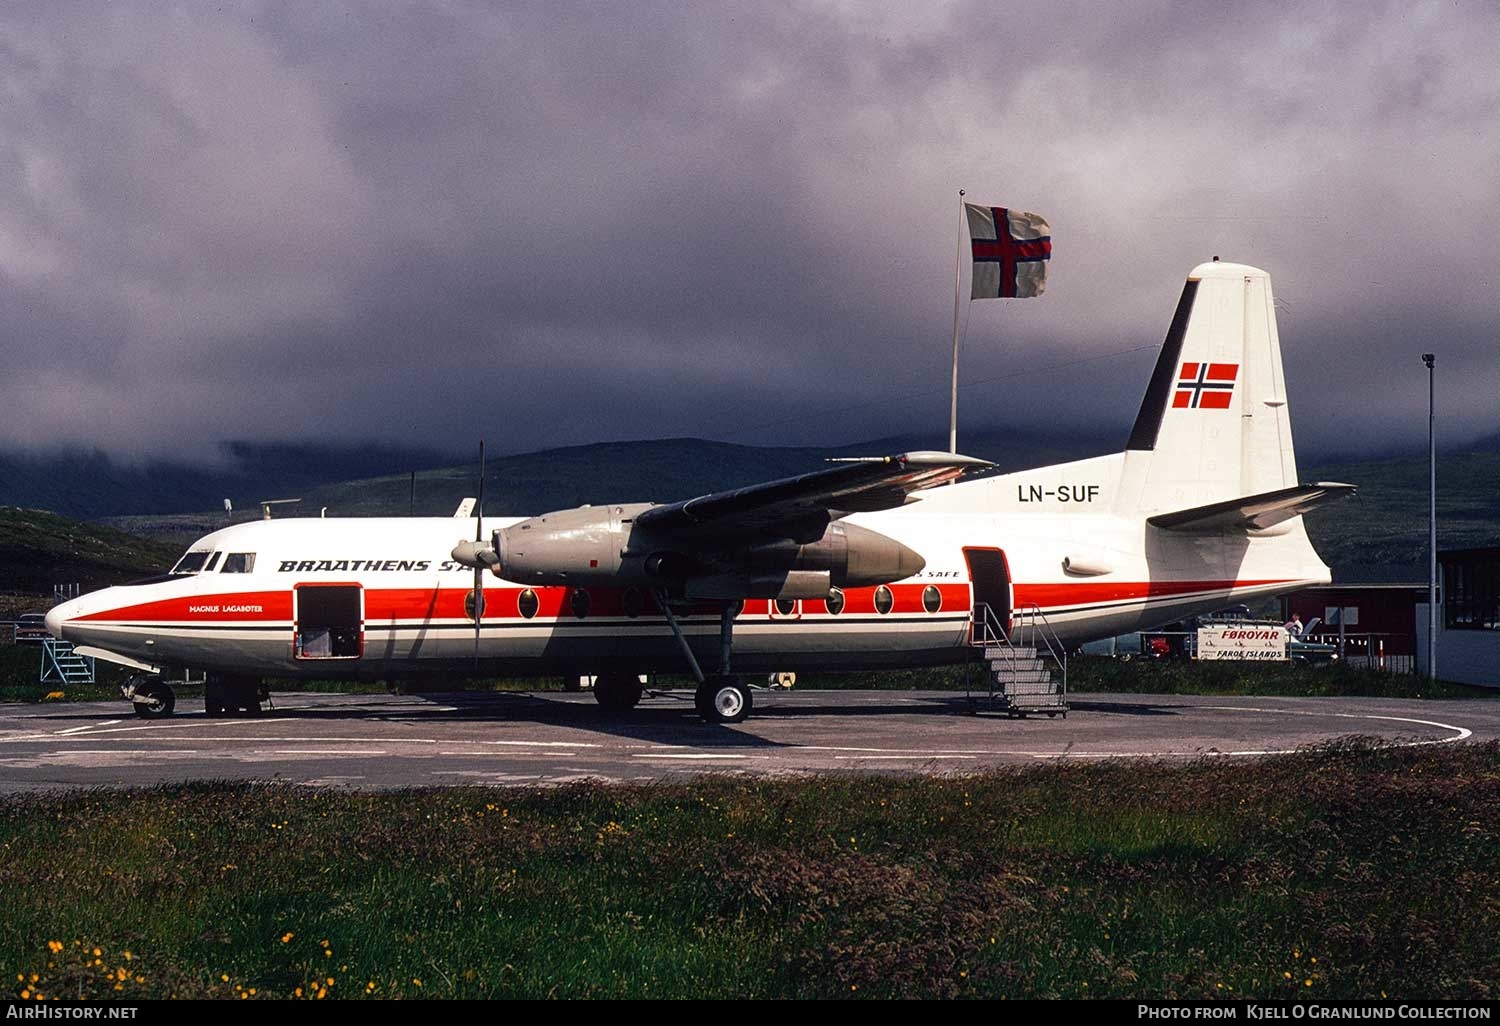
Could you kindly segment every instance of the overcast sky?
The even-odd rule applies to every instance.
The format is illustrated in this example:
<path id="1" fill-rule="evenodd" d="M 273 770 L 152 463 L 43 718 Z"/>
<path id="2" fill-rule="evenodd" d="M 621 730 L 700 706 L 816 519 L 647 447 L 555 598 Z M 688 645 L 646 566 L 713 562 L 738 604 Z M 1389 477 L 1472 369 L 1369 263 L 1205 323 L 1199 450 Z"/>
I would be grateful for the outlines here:
<path id="1" fill-rule="evenodd" d="M 1213 255 L 1266 267 L 1274 278 L 1295 425 L 1304 450 L 1418 444 L 1425 440 L 1426 382 L 1418 354 L 1437 351 L 1444 436 L 1454 441 L 1500 429 L 1496 286 L 1500 241 L 1500 7 L 1491 2 L 1195 3 L 652 4 L 6 3 L 0 16 L 0 449 L 76 442 L 127 455 L 204 455 L 220 440 L 378 439 L 468 450 L 478 434 L 511 451 L 598 440 L 685 435 L 788 444 L 832 443 L 945 425 L 958 187 L 978 201 L 1041 212 L 1054 228 L 1054 255 L 1045 296 L 969 307 L 961 421 L 1081 432 L 1128 427 L 1188 269 Z"/>

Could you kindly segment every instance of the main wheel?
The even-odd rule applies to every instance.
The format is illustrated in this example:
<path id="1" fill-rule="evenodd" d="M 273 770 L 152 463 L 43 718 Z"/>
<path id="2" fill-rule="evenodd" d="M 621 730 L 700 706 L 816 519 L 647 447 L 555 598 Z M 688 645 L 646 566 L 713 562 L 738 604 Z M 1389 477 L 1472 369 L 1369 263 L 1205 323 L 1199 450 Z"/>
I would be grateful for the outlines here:
<path id="1" fill-rule="evenodd" d="M 637 675 L 628 673 L 615 672 L 600 674 L 596 677 L 593 689 L 594 696 L 597 702 L 604 710 L 614 713 L 624 713 L 636 707 L 643 695 L 643 689 Z"/>
<path id="2" fill-rule="evenodd" d="M 137 685 L 132 700 L 136 714 L 147 719 L 163 718 L 171 715 L 175 708 L 175 695 L 172 689 L 161 680 L 153 680 Z"/>
<path id="3" fill-rule="evenodd" d="M 748 687 L 734 677 L 710 677 L 695 692 L 695 703 L 697 710 L 707 723 L 740 723 L 747 717 L 752 707 L 752 694 Z"/>
<path id="4" fill-rule="evenodd" d="M 210 717 L 219 717 L 225 715 L 229 708 L 227 690 L 221 679 L 211 674 L 206 678 L 204 689 L 206 715 Z"/>

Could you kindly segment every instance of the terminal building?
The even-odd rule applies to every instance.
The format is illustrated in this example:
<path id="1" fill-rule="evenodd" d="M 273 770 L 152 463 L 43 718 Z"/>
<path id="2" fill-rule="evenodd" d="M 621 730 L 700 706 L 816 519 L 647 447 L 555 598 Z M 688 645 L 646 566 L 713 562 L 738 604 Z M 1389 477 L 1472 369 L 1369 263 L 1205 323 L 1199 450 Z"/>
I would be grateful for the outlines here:
<path id="1" fill-rule="evenodd" d="M 1437 678 L 1456 682 L 1500 686 L 1500 546 L 1439 551 L 1438 557 L 1440 572 L 1439 609 L 1436 644 Z M 1418 613 L 1417 664 L 1419 670 L 1426 671 L 1427 603 L 1424 589 Z"/>
<path id="2" fill-rule="evenodd" d="M 1281 598 L 1283 620 L 1300 619 L 1310 640 L 1339 645 L 1343 660 L 1350 666 L 1364 666 L 1400 673 L 1421 672 L 1423 666 L 1417 656 L 1418 635 L 1425 631 L 1427 586 L 1415 583 L 1380 583 L 1372 584 L 1343 584 L 1309 588 Z"/>
<path id="3" fill-rule="evenodd" d="M 1423 583 L 1343 584 L 1305 589 L 1282 598 L 1282 616 L 1289 622 L 1295 614 L 1306 625 L 1318 621 L 1307 635 L 1317 641 L 1340 644 L 1348 665 L 1422 674 L 1427 673 L 1428 587 Z M 1440 550 L 1436 655 L 1439 680 L 1500 687 L 1500 546 Z"/>

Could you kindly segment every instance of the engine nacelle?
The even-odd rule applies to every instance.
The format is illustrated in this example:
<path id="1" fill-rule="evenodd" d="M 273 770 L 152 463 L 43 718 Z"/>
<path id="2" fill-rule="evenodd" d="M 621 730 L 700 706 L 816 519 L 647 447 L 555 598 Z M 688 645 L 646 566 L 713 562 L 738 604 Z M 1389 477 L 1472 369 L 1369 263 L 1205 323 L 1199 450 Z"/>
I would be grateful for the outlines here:
<path id="1" fill-rule="evenodd" d="M 812 571 L 827 572 L 832 585 L 842 588 L 872 586 L 906 578 L 920 572 L 925 566 L 925 559 L 914 550 L 887 536 L 866 528 L 843 522 L 829 524 L 821 539 L 804 545 L 784 540 L 754 546 L 734 553 L 731 560 L 747 569 L 751 574 L 763 576 L 789 572 Z"/>
<path id="2" fill-rule="evenodd" d="M 830 587 L 862 587 L 903 579 L 921 571 L 926 562 L 916 551 L 878 532 L 840 521 L 828 524 L 816 541 L 801 543 L 785 538 L 747 546 L 727 544 L 717 548 L 711 528 L 694 534 L 690 541 L 674 535 L 658 535 L 635 529 L 634 520 L 650 503 L 619 506 L 584 506 L 528 519 L 494 533 L 494 549 L 500 558 L 497 572 L 508 580 L 535 585 L 635 584 L 726 598 L 761 597 L 819 597 Z"/>
<path id="3" fill-rule="evenodd" d="M 622 566 L 634 517 L 652 504 L 640 503 L 622 506 L 584 506 L 534 517 L 495 532 L 495 548 L 499 555 L 499 574 L 518 583 L 557 585 L 613 582 L 642 575 L 640 569 L 622 574 Z"/>

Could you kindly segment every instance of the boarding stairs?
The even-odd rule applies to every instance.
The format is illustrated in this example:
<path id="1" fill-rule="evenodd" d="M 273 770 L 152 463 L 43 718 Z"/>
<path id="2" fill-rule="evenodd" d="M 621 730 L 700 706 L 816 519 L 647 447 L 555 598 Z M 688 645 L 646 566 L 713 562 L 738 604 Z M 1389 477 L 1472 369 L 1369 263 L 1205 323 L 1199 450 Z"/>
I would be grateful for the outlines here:
<path id="1" fill-rule="evenodd" d="M 39 683 L 69 685 L 95 683 L 95 666 L 93 658 L 79 655 L 70 642 L 49 638 L 43 642 L 39 679 Z"/>
<path id="2" fill-rule="evenodd" d="M 1040 608 L 1034 604 L 1013 610 L 1007 626 L 987 603 L 979 603 L 972 608 L 969 629 L 969 645 L 982 650 L 986 682 L 985 699 L 991 708 L 1022 717 L 1032 713 L 1067 716 L 1067 653 Z M 979 696 L 970 688 L 969 697 L 971 707 L 977 707 Z"/>

